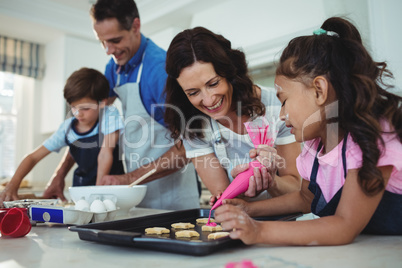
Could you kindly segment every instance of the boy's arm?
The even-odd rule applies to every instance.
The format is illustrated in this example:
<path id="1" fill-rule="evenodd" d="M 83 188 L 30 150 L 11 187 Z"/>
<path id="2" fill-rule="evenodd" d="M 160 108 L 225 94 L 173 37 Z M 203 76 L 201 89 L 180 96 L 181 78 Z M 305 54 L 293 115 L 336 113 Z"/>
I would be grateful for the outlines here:
<path id="1" fill-rule="evenodd" d="M 42 145 L 36 149 L 25 157 L 20 164 L 11 180 L 7 185 L 3 192 L 0 195 L 0 204 L 1 206 L 3 201 L 7 201 L 18 200 L 18 192 L 19 186 L 24 177 L 31 171 L 36 164 L 51 152 Z"/>
<path id="2" fill-rule="evenodd" d="M 119 139 L 119 130 L 104 136 L 104 138 L 102 146 L 98 156 L 98 165 L 97 174 L 96 185 L 100 185 L 101 181 L 101 180 L 104 176 L 109 174 L 113 163 L 113 151 Z"/>
<path id="3" fill-rule="evenodd" d="M 67 201 L 67 200 L 64 195 L 65 179 L 66 176 L 69 171 L 73 166 L 75 162 L 73 158 L 69 152 L 69 148 L 67 148 L 63 157 L 51 178 L 48 183 L 43 194 L 42 198 L 46 199 L 51 198 L 59 198 L 63 201 Z"/>

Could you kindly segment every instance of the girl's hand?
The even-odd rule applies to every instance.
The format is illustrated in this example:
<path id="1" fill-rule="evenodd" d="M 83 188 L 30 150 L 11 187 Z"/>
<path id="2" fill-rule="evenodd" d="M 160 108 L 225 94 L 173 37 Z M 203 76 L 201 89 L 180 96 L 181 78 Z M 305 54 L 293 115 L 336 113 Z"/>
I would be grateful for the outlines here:
<path id="1" fill-rule="evenodd" d="M 258 239 L 261 234 L 261 223 L 256 221 L 249 217 L 247 213 L 238 206 L 230 205 L 225 204 L 216 209 L 214 218 L 218 222 L 220 222 L 224 230 L 232 230 L 229 236 L 233 239 L 240 239 L 246 244 L 254 244 L 258 242 Z"/>

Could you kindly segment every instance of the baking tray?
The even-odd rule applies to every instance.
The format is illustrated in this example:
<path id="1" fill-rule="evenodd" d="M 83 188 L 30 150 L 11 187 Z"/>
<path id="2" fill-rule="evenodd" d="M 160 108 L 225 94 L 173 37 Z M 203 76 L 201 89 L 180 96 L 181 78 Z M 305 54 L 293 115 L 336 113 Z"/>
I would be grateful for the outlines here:
<path id="1" fill-rule="evenodd" d="M 208 240 L 207 236 L 210 232 L 201 232 L 202 224 L 196 224 L 196 218 L 208 218 L 210 209 L 190 209 L 134 218 L 107 222 L 73 226 L 69 227 L 70 231 L 78 232 L 79 238 L 82 240 L 93 241 L 101 243 L 161 251 L 177 253 L 198 256 L 208 255 L 218 250 L 222 250 L 234 246 L 245 245 L 239 240 L 234 240 L 228 237 L 221 238 L 216 240 Z M 194 230 L 200 234 L 200 237 L 190 239 L 188 238 L 175 238 L 175 229 L 171 228 L 171 224 L 178 222 L 189 222 L 195 225 Z M 292 221 L 301 216 L 302 213 L 270 217 L 254 218 L 258 220 L 271 221 L 281 220 L 282 221 Z M 145 235 L 145 229 L 151 227 L 165 227 L 170 229 L 170 234 L 160 235 Z M 211 214 L 211 218 L 215 215 L 213 210 Z"/>

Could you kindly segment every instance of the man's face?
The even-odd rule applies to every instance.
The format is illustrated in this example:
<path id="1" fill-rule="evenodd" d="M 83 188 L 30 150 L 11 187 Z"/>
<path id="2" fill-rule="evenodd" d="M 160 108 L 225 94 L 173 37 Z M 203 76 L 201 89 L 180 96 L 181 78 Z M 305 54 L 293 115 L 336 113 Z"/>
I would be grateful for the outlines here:
<path id="1" fill-rule="evenodd" d="M 135 54 L 138 50 L 140 45 L 141 39 L 139 19 L 137 18 L 134 20 L 132 28 L 128 30 L 123 29 L 116 18 L 110 18 L 100 21 L 94 21 L 93 28 L 96 36 L 106 50 L 107 55 L 112 55 L 113 58 L 116 64 L 121 65 L 125 65 Z"/>

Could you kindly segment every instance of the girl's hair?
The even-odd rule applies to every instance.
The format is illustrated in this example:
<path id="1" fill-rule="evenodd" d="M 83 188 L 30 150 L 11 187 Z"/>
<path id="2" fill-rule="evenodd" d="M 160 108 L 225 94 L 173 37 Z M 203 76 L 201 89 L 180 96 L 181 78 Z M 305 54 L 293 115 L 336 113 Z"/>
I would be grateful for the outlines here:
<path id="1" fill-rule="evenodd" d="M 195 28 L 186 30 L 176 35 L 168 48 L 166 62 L 166 71 L 168 75 L 165 91 L 167 104 L 164 119 L 171 133 L 172 138 L 177 139 L 184 133 L 186 138 L 204 137 L 202 131 L 196 131 L 201 129 L 206 116 L 192 105 L 177 80 L 180 74 L 183 69 L 192 65 L 197 61 L 212 64 L 216 73 L 227 80 L 233 86 L 232 109 L 242 115 L 263 115 L 265 112 L 265 107 L 259 98 L 255 96 L 253 83 L 248 75 L 247 65 L 245 55 L 242 51 L 232 48 L 229 40 L 225 39 L 222 35 L 218 35 L 202 27 Z M 237 103 L 241 101 L 241 111 L 238 111 Z M 191 119 L 191 124 L 187 124 Z"/>
<path id="2" fill-rule="evenodd" d="M 99 102 L 108 98 L 109 94 L 109 85 L 108 81 L 104 75 L 100 72 L 94 69 L 86 68 L 82 68 L 74 72 L 73 72 L 67 80 L 64 89 L 64 97 L 69 104 L 71 103 L 87 97 L 91 99 Z"/>
<path id="3" fill-rule="evenodd" d="M 122 29 L 129 30 L 132 28 L 132 24 L 135 18 L 139 18 L 139 13 L 136 4 L 133 0 L 99 0 L 91 7 L 90 14 L 91 18 L 96 21 L 102 21 L 106 19 L 113 18 L 117 19 Z"/>
<path id="4" fill-rule="evenodd" d="M 402 142 L 402 112 L 401 108 L 402 98 L 387 91 L 391 86 L 382 81 L 384 77 L 393 78 L 392 73 L 386 69 L 387 64 L 383 62 L 375 62 L 364 47 L 359 33 L 355 26 L 347 20 L 337 17 L 333 17 L 326 20 L 321 27 L 325 34 L 298 37 L 291 40 L 281 56 L 276 75 L 282 75 L 288 78 L 301 82 L 307 86 L 311 86 L 314 78 L 321 75 L 326 76 L 335 91 L 338 101 L 338 121 L 340 128 L 349 133 L 362 150 L 363 156 L 363 163 L 359 173 L 359 183 L 366 194 L 372 195 L 377 193 L 385 188 L 385 183 L 377 164 L 381 153 L 377 142 L 380 141 L 384 147 L 384 142 L 381 136 L 382 130 L 380 120 L 387 120 Z"/>

